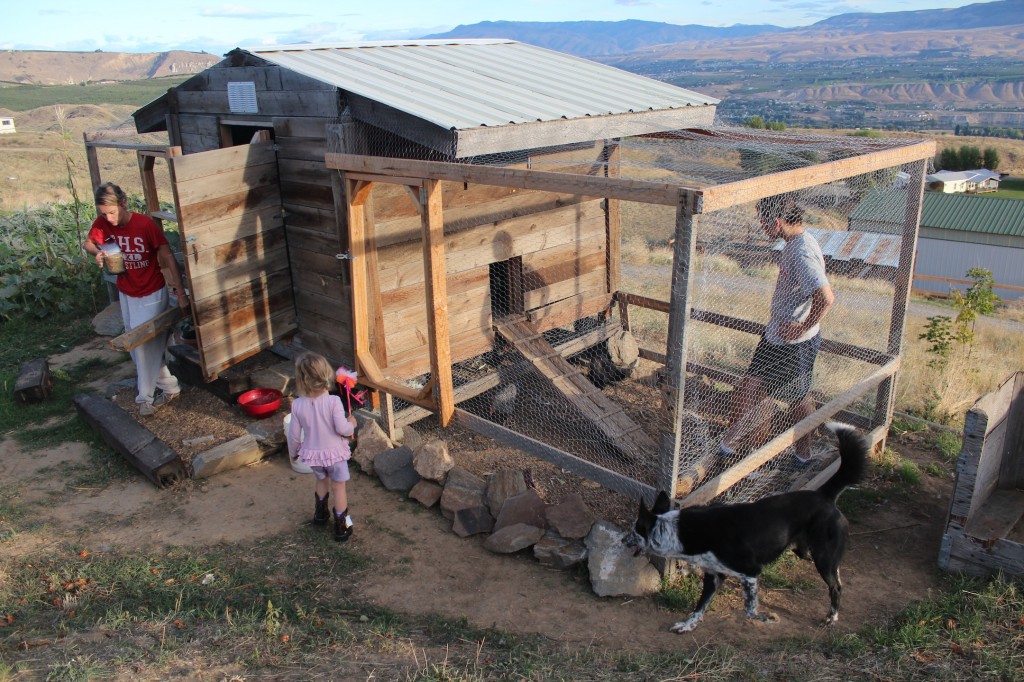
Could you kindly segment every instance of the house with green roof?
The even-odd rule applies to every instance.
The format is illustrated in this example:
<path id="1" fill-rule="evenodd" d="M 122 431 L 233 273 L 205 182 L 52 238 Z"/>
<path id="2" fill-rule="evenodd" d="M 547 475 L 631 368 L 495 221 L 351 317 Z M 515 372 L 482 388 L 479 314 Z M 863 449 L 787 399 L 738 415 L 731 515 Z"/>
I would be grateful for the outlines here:
<path id="1" fill-rule="evenodd" d="M 1024 200 L 963 194 L 924 192 L 914 275 L 914 290 L 948 295 L 954 288 L 964 288 L 973 282 L 967 278 L 968 269 L 985 268 L 992 272 L 995 283 L 995 292 L 1006 301 L 1024 297 Z M 883 189 L 870 192 L 849 217 L 849 230 L 897 234 L 900 227 L 893 222 L 892 211 L 886 214 L 887 192 Z"/>
<path id="2" fill-rule="evenodd" d="M 1014 300 L 1024 295 L 1024 200 L 982 196 L 925 192 L 919 234 L 914 286 L 917 290 L 948 294 L 954 288 L 962 288 L 971 284 L 966 275 L 970 268 L 985 268 L 992 272 L 996 293 L 1005 300 Z"/>

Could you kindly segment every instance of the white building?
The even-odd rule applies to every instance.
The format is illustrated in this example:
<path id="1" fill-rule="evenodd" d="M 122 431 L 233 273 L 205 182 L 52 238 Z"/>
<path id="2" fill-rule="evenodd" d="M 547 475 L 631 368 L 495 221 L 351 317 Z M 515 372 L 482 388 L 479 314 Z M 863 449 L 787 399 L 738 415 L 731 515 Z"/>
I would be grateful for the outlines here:
<path id="1" fill-rule="evenodd" d="M 4 134 L 15 133 L 16 131 L 13 117 L 0 117 L 0 134 Z"/>
<path id="2" fill-rule="evenodd" d="M 1001 174 L 985 169 L 964 171 L 940 171 L 926 176 L 927 188 L 931 191 L 946 193 L 969 193 L 994 191 L 998 190 Z"/>

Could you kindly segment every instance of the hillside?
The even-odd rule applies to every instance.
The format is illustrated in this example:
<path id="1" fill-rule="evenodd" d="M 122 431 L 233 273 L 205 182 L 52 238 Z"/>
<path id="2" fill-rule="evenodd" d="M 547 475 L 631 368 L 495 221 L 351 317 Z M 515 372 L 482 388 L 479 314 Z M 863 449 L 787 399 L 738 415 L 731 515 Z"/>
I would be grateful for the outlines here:
<path id="1" fill-rule="evenodd" d="M 581 56 L 598 57 L 627 56 L 634 59 L 709 59 L 814 60 L 868 56 L 913 54 L 934 50 L 952 50 L 977 56 L 1020 56 L 1020 36 L 1024 22 L 1024 0 L 999 0 L 995 2 L 977 3 L 954 9 L 841 14 L 806 27 L 789 29 L 768 25 L 736 25 L 728 27 L 685 26 L 656 22 L 634 21 L 521 22 L 503 21 L 461 25 L 447 32 L 424 36 L 428 38 L 508 38 Z"/>
<path id="2" fill-rule="evenodd" d="M 221 57 L 209 54 L 181 51 L 149 53 L 73 52 L 43 51 L 11 51 L 0 51 L 0 82 L 43 85 L 74 84 L 111 80 L 120 81 L 153 78 L 165 76 L 197 73 L 220 61 Z"/>

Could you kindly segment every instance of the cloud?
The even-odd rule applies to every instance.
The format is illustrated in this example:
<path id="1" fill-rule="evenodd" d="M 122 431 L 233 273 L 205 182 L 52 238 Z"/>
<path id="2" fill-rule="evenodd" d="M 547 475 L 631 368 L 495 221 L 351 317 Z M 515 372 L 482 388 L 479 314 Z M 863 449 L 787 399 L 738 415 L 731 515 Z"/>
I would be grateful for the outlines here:
<path id="1" fill-rule="evenodd" d="M 223 5 L 218 7 L 203 9 L 198 14 L 203 17 L 212 18 L 246 19 L 257 20 L 291 18 L 306 16 L 305 14 L 259 10 L 250 7 L 238 5 Z"/>
<path id="2" fill-rule="evenodd" d="M 274 44 L 290 44 L 336 42 L 347 39 L 339 36 L 338 25 L 332 22 L 316 22 L 274 35 Z"/>
<path id="3" fill-rule="evenodd" d="M 647 0 L 615 0 L 614 4 L 622 6 L 632 7 L 649 6 L 655 5 L 654 3 Z"/>

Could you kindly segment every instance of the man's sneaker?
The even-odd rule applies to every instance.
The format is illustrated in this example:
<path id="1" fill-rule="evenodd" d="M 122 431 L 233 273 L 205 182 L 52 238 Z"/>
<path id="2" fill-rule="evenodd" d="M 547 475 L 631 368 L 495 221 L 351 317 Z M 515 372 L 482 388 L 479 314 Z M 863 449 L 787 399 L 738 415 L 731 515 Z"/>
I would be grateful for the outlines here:
<path id="1" fill-rule="evenodd" d="M 159 407 L 155 403 L 139 403 L 139 414 L 142 416 L 150 416 L 154 414 Z"/>
<path id="2" fill-rule="evenodd" d="M 155 399 L 153 402 L 153 408 L 159 408 L 174 400 L 179 397 L 181 391 L 170 393 L 162 391 Z"/>

